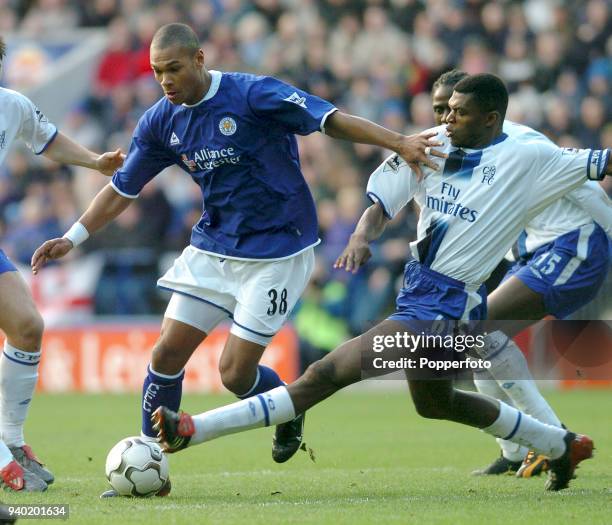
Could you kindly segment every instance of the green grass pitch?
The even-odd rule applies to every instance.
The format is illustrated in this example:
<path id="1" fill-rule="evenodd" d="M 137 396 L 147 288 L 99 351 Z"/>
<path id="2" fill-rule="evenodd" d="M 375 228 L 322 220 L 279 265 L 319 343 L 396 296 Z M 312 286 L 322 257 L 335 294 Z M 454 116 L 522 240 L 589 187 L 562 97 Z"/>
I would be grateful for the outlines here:
<path id="1" fill-rule="evenodd" d="M 70 509 L 69 523 L 82 524 L 282 524 L 434 523 L 445 524 L 611 523 L 612 519 L 612 436 L 610 391 L 548 392 L 547 397 L 570 428 L 592 435 L 597 448 L 595 459 L 583 463 L 569 490 L 558 493 L 544 493 L 544 478 L 521 480 L 508 476 L 484 479 L 471 476 L 470 471 L 491 461 L 498 453 L 493 439 L 478 431 L 455 424 L 421 419 L 416 415 L 406 391 L 359 391 L 339 394 L 312 410 L 307 418 L 306 441 L 314 451 L 315 463 L 303 451 L 285 465 L 275 465 L 270 458 L 271 429 L 262 429 L 219 439 L 169 457 L 173 491 L 169 498 L 99 500 L 98 495 L 108 487 L 103 472 L 106 453 L 120 438 L 137 433 L 140 401 L 132 395 L 40 395 L 35 398 L 26 429 L 28 441 L 56 474 L 57 482 L 44 494 L 1 494 L 5 503 L 69 503 Z M 229 402 L 231 397 L 187 395 L 184 400 L 184 410 L 198 412 Z"/>

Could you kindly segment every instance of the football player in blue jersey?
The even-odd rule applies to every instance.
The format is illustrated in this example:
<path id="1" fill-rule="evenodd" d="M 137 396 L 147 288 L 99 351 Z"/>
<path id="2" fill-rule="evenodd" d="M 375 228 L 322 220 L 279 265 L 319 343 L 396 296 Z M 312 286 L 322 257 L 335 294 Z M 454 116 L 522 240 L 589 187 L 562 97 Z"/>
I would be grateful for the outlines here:
<path id="1" fill-rule="evenodd" d="M 592 457 L 593 443 L 590 438 L 542 422 L 504 403 L 486 395 L 456 389 L 448 375 L 428 374 L 431 364 L 440 370 L 459 362 L 424 345 L 423 329 L 453 329 L 454 321 L 486 319 L 484 280 L 503 257 L 527 222 L 550 204 L 590 178 L 597 180 L 612 174 L 609 150 L 584 150 L 567 154 L 548 141 L 512 140 L 502 131 L 509 93 L 498 76 L 484 74 L 465 78 L 455 86 L 445 127 L 438 127 L 438 137 L 449 137 L 441 149 L 449 154 L 442 171 L 429 171 L 420 182 L 395 156 L 384 162 L 373 174 L 368 185 L 368 192 L 379 197 L 372 209 L 380 220 L 360 220 L 355 233 L 368 241 L 376 237 L 384 224 L 384 215 L 392 216 L 413 197 L 422 203 L 417 242 L 410 244 L 416 260 L 408 263 L 394 314 L 361 336 L 345 343 L 311 366 L 296 382 L 238 402 L 193 416 L 162 407 L 154 413 L 154 422 L 166 451 L 173 452 L 235 432 L 286 422 L 347 386 L 361 380 L 364 374 L 371 371 L 382 345 L 389 350 L 388 356 L 411 356 L 419 365 L 403 365 L 416 409 L 423 417 L 449 420 L 479 428 L 488 433 L 526 446 L 551 458 L 546 490 L 558 491 L 567 487 L 579 462 Z M 462 198 L 441 210 L 426 206 L 429 194 L 439 195 L 453 185 L 457 186 L 453 194 Z M 500 167 L 499 184 L 492 189 L 482 178 L 483 170 L 496 163 Z M 524 196 L 526 187 L 539 189 L 548 186 L 550 192 L 534 191 L 527 200 Z M 353 267 L 352 257 L 337 260 L 337 267 Z M 478 220 L 470 221 L 470 211 L 476 211 Z M 378 374 L 388 373 L 390 369 L 380 366 Z M 474 159 L 482 159 L 483 164 L 474 165 Z M 400 192 L 402 185 L 410 191 Z M 371 188 L 373 177 L 377 187 Z"/>
<path id="2" fill-rule="evenodd" d="M 612 229 L 612 206 L 602 188 L 595 182 L 589 182 L 557 201 L 530 223 L 507 258 L 517 261 L 506 274 L 501 285 L 487 297 L 488 319 L 526 321 L 519 323 L 506 323 L 503 334 L 497 331 L 490 335 L 479 355 L 492 361 L 492 368 L 475 373 L 474 382 L 479 391 L 496 398 L 508 401 L 521 410 L 546 423 L 561 426 L 560 420 L 538 389 L 530 374 L 523 354 L 511 338 L 530 324 L 550 314 L 558 319 L 565 318 L 592 300 L 606 277 L 609 268 L 608 236 Z M 485 468 L 473 472 L 478 475 L 496 475 L 516 472 L 518 477 L 530 477 L 548 469 L 548 457 L 534 454 L 525 447 L 497 438 L 503 453 Z M 434 83 L 432 89 L 432 101 L 436 126 L 445 123 L 450 110 L 448 103 L 456 83 L 468 76 L 464 71 L 452 70 L 440 76 Z M 346 256 L 352 253 L 357 267 L 369 257 L 367 244 L 356 238 L 347 248 Z M 519 132 L 536 133 L 529 128 L 519 127 Z M 506 122 L 505 130 L 512 134 L 512 125 Z"/>
<path id="3" fill-rule="evenodd" d="M 0 485 L 10 491 L 43 491 L 54 481 L 54 476 L 41 462 L 24 439 L 24 425 L 37 380 L 44 323 L 25 282 L 4 252 L 0 249 L 0 328 L 5 334 L 3 353 L 0 363 Z M 78 165 L 97 170 L 109 177 L 121 165 L 124 157 L 120 150 L 99 155 L 74 142 L 60 132 L 27 97 L 11 89 L 0 88 L 0 166 L 4 161 L 13 143 L 19 141 L 24 142 L 35 154 L 44 156 L 58 163 Z M 6 49 L 4 41 L 0 36 L 0 73 Z"/>
<path id="4" fill-rule="evenodd" d="M 61 257 L 120 214 L 138 195 L 144 185 L 169 165 L 178 164 L 200 187 L 204 203 L 203 216 L 193 228 L 191 243 L 157 284 L 172 294 L 144 381 L 142 403 L 142 435 L 156 438 L 150 415 L 162 404 L 178 411 L 185 365 L 197 346 L 218 323 L 229 318 L 233 323 L 219 363 L 222 383 L 240 399 L 259 394 L 284 384 L 274 369 L 258 364 L 267 344 L 284 323 L 305 287 L 314 266 L 314 247 L 319 243 L 315 204 L 300 169 L 296 136 L 320 131 L 335 138 L 381 146 L 396 152 L 420 174 L 422 165 L 437 169 L 431 155 L 447 156 L 431 149 L 440 143 L 429 139 L 433 134 L 405 136 L 336 109 L 332 104 L 274 78 L 240 73 L 223 73 L 206 69 L 204 53 L 194 32 L 184 24 L 169 24 L 157 30 L 150 48 L 151 67 L 166 96 L 143 114 L 134 132 L 126 163 L 114 176 L 111 183 L 97 195 L 87 211 L 63 238 L 46 241 L 35 253 L 31 263 L 35 274 L 47 260 Z M 273 441 L 273 459 L 280 463 L 292 456 L 301 444 L 304 416 L 298 413 L 292 421 L 278 426 Z"/>

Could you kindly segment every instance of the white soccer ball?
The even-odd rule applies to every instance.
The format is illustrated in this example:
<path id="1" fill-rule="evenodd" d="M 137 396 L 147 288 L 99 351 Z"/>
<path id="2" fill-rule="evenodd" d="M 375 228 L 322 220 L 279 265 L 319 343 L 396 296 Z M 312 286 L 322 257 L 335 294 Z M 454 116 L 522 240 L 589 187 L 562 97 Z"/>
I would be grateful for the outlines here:
<path id="1" fill-rule="evenodd" d="M 109 452 L 106 461 L 105 470 L 106 476 L 112 487 L 122 496 L 148 497 L 157 493 L 168 479 L 169 475 L 168 459 L 158 444 L 138 437 L 128 437 L 118 442 Z"/>

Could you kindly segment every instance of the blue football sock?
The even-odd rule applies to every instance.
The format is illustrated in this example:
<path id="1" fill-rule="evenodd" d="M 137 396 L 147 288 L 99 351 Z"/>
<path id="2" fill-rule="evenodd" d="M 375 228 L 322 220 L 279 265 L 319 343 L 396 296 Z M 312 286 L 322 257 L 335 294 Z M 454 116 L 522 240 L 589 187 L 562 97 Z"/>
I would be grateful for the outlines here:
<path id="1" fill-rule="evenodd" d="M 236 397 L 243 399 L 268 391 L 285 384 L 274 370 L 268 367 L 258 364 L 256 380 L 250 390 L 243 394 Z"/>
<path id="2" fill-rule="evenodd" d="M 142 393 L 142 434 L 151 437 L 156 437 L 157 434 L 152 427 L 151 416 L 154 411 L 160 406 L 164 406 L 174 411 L 178 411 L 180 405 L 182 393 L 182 383 L 184 376 L 184 370 L 175 376 L 171 376 L 155 373 L 149 364 L 148 373 L 144 381 Z"/>

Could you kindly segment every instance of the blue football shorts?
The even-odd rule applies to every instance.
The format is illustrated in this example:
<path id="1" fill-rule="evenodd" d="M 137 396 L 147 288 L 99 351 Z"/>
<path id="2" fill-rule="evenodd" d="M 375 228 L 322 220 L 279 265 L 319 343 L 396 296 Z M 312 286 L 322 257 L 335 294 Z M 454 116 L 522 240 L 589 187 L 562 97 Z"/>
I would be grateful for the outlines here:
<path id="1" fill-rule="evenodd" d="M 543 296 L 547 312 L 559 319 L 565 318 L 592 300 L 596 295 L 606 278 L 610 264 L 609 240 L 604 230 L 597 224 L 591 223 L 561 236 L 550 243 L 539 248 L 528 257 L 521 259 L 514 264 L 504 277 L 503 282 L 514 275 L 533 291 Z"/>
<path id="2" fill-rule="evenodd" d="M 406 263 L 403 285 L 396 300 L 396 312 L 387 318 L 401 323 L 415 336 L 423 336 L 434 343 L 426 343 L 422 340 L 417 348 L 412 349 L 408 352 L 398 352 L 399 356 L 415 359 L 415 365 L 406 370 L 406 375 L 412 380 L 452 379 L 462 372 L 459 363 L 466 360 L 467 347 L 459 347 L 457 336 L 464 337 L 475 332 L 479 325 L 479 320 L 486 319 L 487 310 L 485 285 L 472 286 L 432 270 L 428 267 L 416 261 Z M 423 358 L 427 364 L 422 364 Z"/>
<path id="3" fill-rule="evenodd" d="M 484 285 L 470 286 L 462 282 L 432 270 L 418 262 L 414 260 L 406 263 L 403 285 L 396 300 L 396 312 L 388 318 L 412 326 L 422 326 L 411 321 L 453 320 L 475 320 L 486 319 L 486 290 Z"/>

